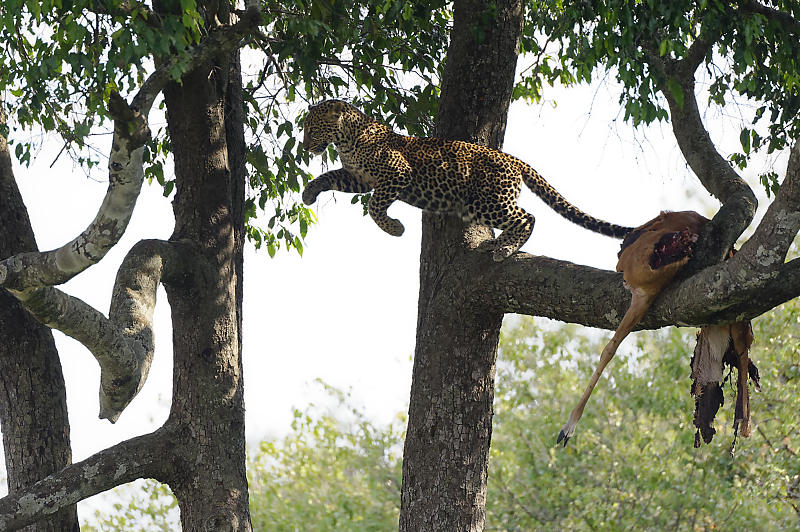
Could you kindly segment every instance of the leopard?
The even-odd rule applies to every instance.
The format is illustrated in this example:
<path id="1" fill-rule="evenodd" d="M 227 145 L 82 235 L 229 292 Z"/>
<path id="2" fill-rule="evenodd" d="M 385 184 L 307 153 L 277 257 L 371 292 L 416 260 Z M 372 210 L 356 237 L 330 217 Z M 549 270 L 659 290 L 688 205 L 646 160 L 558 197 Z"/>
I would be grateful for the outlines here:
<path id="1" fill-rule="evenodd" d="M 330 190 L 351 193 L 371 193 L 367 206 L 368 213 L 380 229 L 393 236 L 401 236 L 404 232 L 404 224 L 388 215 L 387 210 L 392 203 L 399 200 L 426 211 L 455 214 L 467 223 L 483 224 L 502 231 L 498 237 L 479 246 L 479 250 L 492 252 L 493 261 L 501 262 L 519 250 L 531 238 L 535 217 L 520 207 L 518 201 L 522 182 L 556 212 L 570 221 L 593 232 L 616 238 L 624 238 L 633 228 L 613 224 L 588 215 L 570 203 L 531 166 L 510 154 L 481 145 L 457 140 L 447 140 L 435 137 L 422 138 L 399 134 L 387 125 L 370 117 L 348 102 L 337 99 L 330 99 L 310 106 L 304 119 L 303 148 L 313 155 L 320 155 L 333 143 L 343 167 L 323 173 L 306 184 L 301 198 L 306 205 L 313 205 L 320 193 Z"/>

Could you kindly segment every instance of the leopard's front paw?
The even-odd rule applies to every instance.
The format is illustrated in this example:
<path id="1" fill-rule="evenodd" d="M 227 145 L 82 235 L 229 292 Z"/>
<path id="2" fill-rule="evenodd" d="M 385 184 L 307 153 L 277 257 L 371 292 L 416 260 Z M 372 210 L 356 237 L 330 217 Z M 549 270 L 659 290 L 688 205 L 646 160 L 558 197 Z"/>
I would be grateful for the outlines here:
<path id="1" fill-rule="evenodd" d="M 475 248 L 477 252 L 483 253 L 494 252 L 497 248 L 495 239 L 488 239 L 479 243 L 477 247 Z"/>
<path id="2" fill-rule="evenodd" d="M 516 251 L 516 250 L 509 246 L 504 246 L 499 248 L 498 248 L 493 251 L 492 257 L 495 262 L 502 262 Z"/>
<path id="3" fill-rule="evenodd" d="M 313 185 L 313 181 L 307 185 L 303 191 L 302 195 L 302 199 L 305 205 L 310 205 L 316 201 L 317 197 L 321 191 Z"/>
<path id="4" fill-rule="evenodd" d="M 404 232 L 404 226 L 399 220 L 388 218 L 385 223 L 382 229 L 389 234 L 396 237 L 400 237 Z"/>

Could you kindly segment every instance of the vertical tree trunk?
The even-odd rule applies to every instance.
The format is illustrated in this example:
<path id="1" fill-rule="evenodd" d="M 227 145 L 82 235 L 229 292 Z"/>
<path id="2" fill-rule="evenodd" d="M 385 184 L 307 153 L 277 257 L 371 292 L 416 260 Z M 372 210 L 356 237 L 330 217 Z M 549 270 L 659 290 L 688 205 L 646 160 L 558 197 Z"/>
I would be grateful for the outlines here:
<path id="1" fill-rule="evenodd" d="M 50 329 L 34 320 L 8 292 L 0 287 L 0 426 L 2 430 L 9 492 L 19 490 L 71 464 L 70 430 L 67 412 L 65 386 L 57 350 Z M 6 139 L 0 136 L 0 228 L 0 258 L 37 249 L 30 221 L 14 178 Z M 79 530 L 75 505 L 24 529 L 28 531 L 64 531 Z M 4 124 L 4 118 L 0 112 L 0 124 Z"/>
<path id="2" fill-rule="evenodd" d="M 476 226 L 466 227 L 458 218 L 424 213 L 417 337 L 407 433 L 404 452 L 400 531 L 482 530 L 484 526 L 488 453 L 490 443 L 496 355 L 503 312 L 480 303 L 481 275 L 492 262 L 490 254 L 480 254 L 470 250 L 479 242 L 493 236 L 490 228 Z M 446 138 L 467 140 L 499 148 L 502 143 L 513 83 L 522 25 L 522 3 L 518 0 L 506 0 L 495 3 L 477 0 L 456 1 L 451 41 L 445 64 L 436 135 Z"/>
<path id="3" fill-rule="evenodd" d="M 179 501 L 183 530 L 250 530 L 245 460 L 244 416 L 240 326 L 241 322 L 242 219 L 240 205 L 244 184 L 241 80 L 238 57 L 233 62 L 223 61 L 185 76 L 181 84 L 173 84 L 165 92 L 169 131 L 175 160 L 176 192 L 174 203 L 176 226 L 172 239 L 186 239 L 196 243 L 198 258 L 194 272 L 186 283 L 166 285 L 172 311 L 174 361 L 173 406 L 168 424 L 183 440 L 180 466 L 173 471 L 169 483 Z"/>

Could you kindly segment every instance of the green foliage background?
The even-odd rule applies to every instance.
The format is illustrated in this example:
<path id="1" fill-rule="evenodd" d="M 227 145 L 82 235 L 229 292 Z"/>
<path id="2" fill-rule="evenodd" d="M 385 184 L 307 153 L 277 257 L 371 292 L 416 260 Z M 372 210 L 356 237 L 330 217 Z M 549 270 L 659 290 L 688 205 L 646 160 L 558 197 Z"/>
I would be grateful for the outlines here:
<path id="1" fill-rule="evenodd" d="M 750 439 L 739 439 L 734 457 L 728 453 L 733 439 L 731 427 L 736 392 L 732 384 L 726 386 L 726 402 L 716 418 L 717 434 L 710 445 L 694 450 L 689 362 L 694 344 L 694 333 L 675 329 L 639 334 L 622 346 L 625 353 L 613 361 L 587 407 L 574 438 L 566 449 L 553 446 L 554 438 L 587 383 L 604 341 L 591 341 L 574 325 L 546 331 L 525 320 L 522 326 L 505 331 L 495 406 L 495 425 L 487 507 L 489 523 L 497 530 L 538 530 L 553 527 L 569 530 L 799 530 L 800 434 L 797 412 L 800 405 L 800 353 L 797 342 L 800 307 L 795 301 L 761 317 L 755 324 L 756 343 L 753 356 L 761 372 L 763 389 L 752 397 L 753 433 Z"/>
<path id="2" fill-rule="evenodd" d="M 558 326 L 527 318 L 512 318 L 504 329 L 499 358 L 487 507 L 487 530 L 514 531 L 553 530 L 712 530 L 785 531 L 800 530 L 800 348 L 800 303 L 796 299 L 755 320 L 754 358 L 762 375 L 762 390 L 752 396 L 753 433 L 750 439 L 739 439 L 734 457 L 729 455 L 735 389 L 726 385 L 726 403 L 717 416 L 717 433 L 712 444 L 694 450 L 689 362 L 694 343 L 694 331 L 673 329 L 635 334 L 621 348 L 593 396 L 572 441 L 566 449 L 554 446 L 556 434 L 588 380 L 607 335 L 588 334 L 578 326 Z M 380 531 L 396 529 L 400 495 L 403 415 L 387 426 L 372 423 L 344 392 L 328 387 L 335 406 L 325 411 L 312 406 L 296 412 L 291 433 L 281 440 L 262 441 L 252 455 L 249 464 L 253 529 L 267 531 Z M 97 516 L 99 530 L 154 530 L 171 512 L 162 488 L 154 483 L 143 485 L 146 493 L 116 507 L 114 516 Z M 146 520 L 147 526 L 137 525 L 136 514 Z"/>

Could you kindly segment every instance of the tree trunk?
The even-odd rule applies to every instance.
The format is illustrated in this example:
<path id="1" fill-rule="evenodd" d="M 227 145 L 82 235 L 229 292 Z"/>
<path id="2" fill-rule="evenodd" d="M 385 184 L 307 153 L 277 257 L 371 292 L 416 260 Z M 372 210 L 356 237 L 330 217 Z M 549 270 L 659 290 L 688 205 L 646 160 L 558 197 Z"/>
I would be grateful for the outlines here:
<path id="1" fill-rule="evenodd" d="M 9 492 L 17 491 L 71 464 L 70 430 L 67 412 L 65 386 L 57 350 L 50 329 L 33 319 L 7 291 L 0 287 L 0 426 L 2 430 Z M 0 228 L 0 259 L 19 253 L 37 249 L 31 224 L 14 178 L 6 139 L 0 136 Z M 28 531 L 62 531 L 79 530 L 75 504 L 53 515 L 24 529 Z M 5 122 L 0 114 L 0 124 Z"/>
<path id="2" fill-rule="evenodd" d="M 179 501 L 183 530 L 250 530 L 245 458 L 243 387 L 241 357 L 241 288 L 243 220 L 240 206 L 244 184 L 241 76 L 237 57 L 185 75 L 181 84 L 172 84 L 165 91 L 169 132 L 175 160 L 176 194 L 174 205 L 176 224 L 172 239 L 193 242 L 198 257 L 185 283 L 166 283 L 173 324 L 174 375 L 173 402 L 168 426 L 180 440 L 179 463 L 168 476 L 168 481 Z"/>
<path id="3" fill-rule="evenodd" d="M 503 312 L 500 308 L 487 308 L 481 297 L 481 276 L 492 263 L 491 255 L 473 251 L 481 241 L 492 237 L 491 228 L 476 226 L 467 227 L 456 217 L 424 213 L 423 224 L 417 338 L 404 458 L 400 531 L 482 530 L 484 526 L 488 453 L 490 444 L 496 355 Z M 469 0 L 456 2 L 451 40 L 445 64 L 437 125 L 437 136 L 471 141 L 499 148 L 502 144 L 512 89 L 522 25 L 522 3 L 515 0 L 493 3 Z"/>

